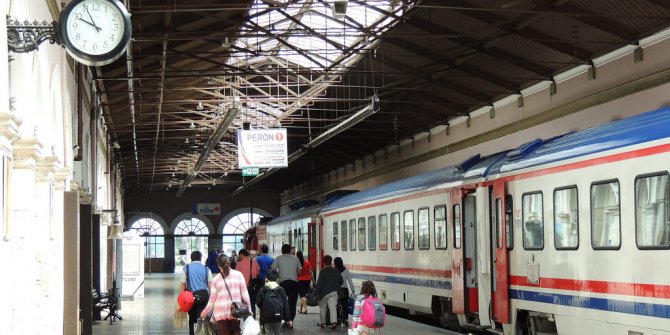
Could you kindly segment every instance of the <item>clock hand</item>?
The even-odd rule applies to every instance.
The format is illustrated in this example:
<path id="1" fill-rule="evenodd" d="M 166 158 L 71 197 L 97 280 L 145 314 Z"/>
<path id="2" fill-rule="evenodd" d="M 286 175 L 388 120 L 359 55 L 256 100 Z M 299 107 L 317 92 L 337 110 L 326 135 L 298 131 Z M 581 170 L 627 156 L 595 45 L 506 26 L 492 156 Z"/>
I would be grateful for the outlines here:
<path id="1" fill-rule="evenodd" d="M 93 27 L 97 29 L 97 30 L 101 29 L 97 27 L 97 26 L 90 22 L 83 19 L 84 18 L 80 18 L 78 19 Z"/>
<path id="2" fill-rule="evenodd" d="M 91 25 L 95 27 L 96 31 L 98 32 L 102 29 L 95 24 L 94 20 L 87 7 L 88 6 L 84 6 L 85 9 L 88 15 L 91 20 L 92 24 Z M 86 22 L 85 20 L 84 22 Z"/>

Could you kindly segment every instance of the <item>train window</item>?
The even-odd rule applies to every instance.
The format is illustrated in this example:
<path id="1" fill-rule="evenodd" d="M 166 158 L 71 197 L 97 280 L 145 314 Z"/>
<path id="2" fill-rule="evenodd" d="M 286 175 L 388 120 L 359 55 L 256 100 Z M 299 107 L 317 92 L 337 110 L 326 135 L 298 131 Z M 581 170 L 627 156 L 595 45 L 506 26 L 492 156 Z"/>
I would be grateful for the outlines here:
<path id="1" fill-rule="evenodd" d="M 379 216 L 379 249 L 382 250 L 387 250 L 388 246 L 388 228 L 387 215 L 383 214 Z"/>
<path id="2" fill-rule="evenodd" d="M 638 248 L 643 249 L 667 249 L 670 245 L 670 221 L 668 212 L 670 209 L 670 185 L 668 181 L 668 173 L 658 175 L 649 175 L 637 177 L 635 181 L 636 241 Z"/>
<path id="3" fill-rule="evenodd" d="M 338 223 L 339 222 L 335 221 L 333 223 L 333 235 L 332 240 L 333 246 L 333 250 L 338 250 L 339 248 L 339 243 L 338 238 L 339 228 Z"/>
<path id="4" fill-rule="evenodd" d="M 577 249 L 579 244 L 578 213 L 578 191 L 576 186 L 559 189 L 554 190 L 554 243 L 556 249 Z"/>
<path id="5" fill-rule="evenodd" d="M 620 215 L 620 202 L 619 181 L 606 181 L 608 182 L 595 183 L 591 185 L 591 229 L 592 245 L 594 249 L 617 249 L 621 246 Z"/>
<path id="6" fill-rule="evenodd" d="M 430 249 L 430 241 L 429 226 L 430 222 L 429 215 L 429 208 L 420 208 L 418 211 L 418 245 L 419 249 Z"/>
<path id="7" fill-rule="evenodd" d="M 506 243 L 509 250 L 513 249 L 513 228 L 512 230 L 514 220 L 513 213 L 513 199 L 512 195 L 508 194 L 505 197 L 505 219 L 506 217 L 505 223 Z"/>
<path id="8" fill-rule="evenodd" d="M 502 201 L 500 198 L 496 198 L 495 201 L 495 218 L 494 216 L 496 230 L 495 228 L 496 240 L 496 246 L 498 249 L 502 248 Z"/>
<path id="9" fill-rule="evenodd" d="M 390 222 L 391 234 L 391 248 L 394 250 L 399 250 L 400 248 L 400 214 L 397 212 L 391 214 Z"/>
<path id="10" fill-rule="evenodd" d="M 447 236 L 446 213 L 446 206 L 443 205 L 434 207 L 434 223 L 435 245 L 435 249 L 446 249 L 447 247 L 448 236 Z"/>
<path id="11" fill-rule="evenodd" d="M 453 206 L 453 213 L 452 217 L 453 219 L 454 235 L 453 233 L 454 239 L 453 246 L 456 250 L 461 248 L 461 223 L 460 204 L 456 204 L 454 205 Z"/>
<path id="12" fill-rule="evenodd" d="M 404 247 L 406 250 L 410 250 L 414 249 L 414 212 L 411 210 L 404 212 L 404 221 L 403 219 L 404 227 Z"/>
<path id="13" fill-rule="evenodd" d="M 358 249 L 362 251 L 366 249 L 366 223 L 365 218 L 359 218 L 358 221 Z"/>
<path id="14" fill-rule="evenodd" d="M 524 249 L 531 250 L 538 250 L 543 249 L 544 239 L 543 210 L 543 201 L 541 192 L 531 193 L 522 195 L 522 203 L 523 211 L 522 215 L 523 221 L 523 243 Z"/>
<path id="15" fill-rule="evenodd" d="M 371 250 L 376 250 L 377 239 L 376 238 L 377 231 L 376 230 L 376 217 L 372 216 L 371 216 L 369 217 L 368 218 L 368 249 Z"/>
<path id="16" fill-rule="evenodd" d="M 356 219 L 350 219 L 349 222 L 349 242 L 350 240 L 349 246 L 351 251 L 356 250 L 356 235 L 357 231 L 356 226 Z"/>
<path id="17" fill-rule="evenodd" d="M 348 234 L 347 227 L 347 222 L 346 220 L 342 220 L 341 223 L 341 250 L 343 251 L 347 251 L 347 237 L 348 239 L 347 232 Z"/>

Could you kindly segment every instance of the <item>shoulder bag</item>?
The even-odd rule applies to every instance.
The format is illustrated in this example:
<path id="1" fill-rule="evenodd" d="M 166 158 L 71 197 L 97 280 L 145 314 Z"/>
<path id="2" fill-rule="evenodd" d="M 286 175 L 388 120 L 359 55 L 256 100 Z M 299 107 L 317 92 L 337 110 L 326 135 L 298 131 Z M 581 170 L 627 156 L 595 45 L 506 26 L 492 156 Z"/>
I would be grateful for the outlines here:
<path id="1" fill-rule="evenodd" d="M 264 286 L 264 281 L 258 277 L 253 278 L 252 274 L 253 260 L 254 259 L 250 258 L 250 271 L 249 269 L 250 275 L 250 280 L 248 284 L 249 289 L 255 294 L 256 293 Z"/>
<path id="2" fill-rule="evenodd" d="M 234 301 L 231 294 L 226 282 L 225 277 L 222 272 L 221 275 L 231 300 L 231 315 L 236 318 L 241 318 L 243 319 L 247 317 L 251 314 L 249 311 L 249 307 L 246 302 L 242 301 Z"/>

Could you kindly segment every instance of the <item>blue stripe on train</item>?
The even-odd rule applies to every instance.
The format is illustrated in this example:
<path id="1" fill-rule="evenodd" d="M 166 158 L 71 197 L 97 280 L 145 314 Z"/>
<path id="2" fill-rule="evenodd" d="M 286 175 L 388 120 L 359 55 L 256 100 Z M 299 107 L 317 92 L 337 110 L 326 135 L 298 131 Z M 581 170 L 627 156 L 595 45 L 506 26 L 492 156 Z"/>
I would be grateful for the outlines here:
<path id="1" fill-rule="evenodd" d="M 527 291 L 510 289 L 510 298 L 512 299 L 532 301 L 553 304 L 576 307 L 631 314 L 664 318 L 670 318 L 670 306 L 666 305 L 647 303 L 626 301 L 610 299 L 590 297 L 583 297 L 570 295 Z"/>
<path id="2" fill-rule="evenodd" d="M 425 287 L 437 288 L 442 289 L 451 290 L 451 282 L 446 281 L 442 280 L 432 280 L 416 278 L 410 278 L 373 274 L 360 273 L 354 272 L 350 272 L 352 278 L 364 280 L 370 280 L 374 282 L 380 282 L 398 284 Z"/>

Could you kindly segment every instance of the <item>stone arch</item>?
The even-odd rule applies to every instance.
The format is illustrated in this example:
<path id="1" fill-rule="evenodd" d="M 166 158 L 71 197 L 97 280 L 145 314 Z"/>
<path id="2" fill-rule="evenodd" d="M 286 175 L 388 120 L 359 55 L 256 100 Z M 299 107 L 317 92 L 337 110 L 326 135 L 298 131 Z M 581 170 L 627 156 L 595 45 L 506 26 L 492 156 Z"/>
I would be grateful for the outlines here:
<path id="1" fill-rule="evenodd" d="M 206 216 L 197 214 L 189 213 L 182 213 L 175 218 L 170 225 L 169 230 L 171 235 L 173 236 L 178 223 L 186 219 L 191 218 L 196 218 L 204 223 L 207 227 L 210 235 L 214 234 L 215 230 L 213 225 L 209 219 Z"/>
<path id="2" fill-rule="evenodd" d="M 125 223 L 125 230 L 131 228 L 132 224 L 141 219 L 149 218 L 155 220 L 160 224 L 163 229 L 165 235 L 168 235 L 169 227 L 165 219 L 158 215 L 151 212 L 141 212 L 135 214 L 128 219 Z"/>
<path id="3" fill-rule="evenodd" d="M 223 230 L 226 223 L 231 219 L 236 216 L 240 214 L 247 213 L 249 212 L 249 207 L 242 207 L 244 208 L 239 208 L 232 211 L 227 214 L 221 219 L 217 228 L 217 234 L 223 234 Z M 253 207 L 254 213 L 261 215 L 264 217 L 271 217 L 272 215 L 268 212 L 260 208 Z"/>

